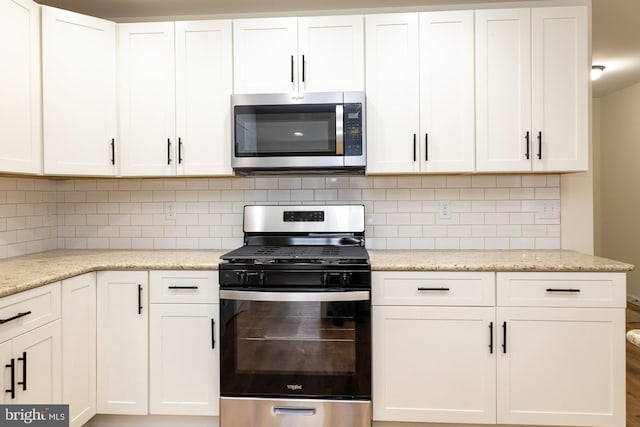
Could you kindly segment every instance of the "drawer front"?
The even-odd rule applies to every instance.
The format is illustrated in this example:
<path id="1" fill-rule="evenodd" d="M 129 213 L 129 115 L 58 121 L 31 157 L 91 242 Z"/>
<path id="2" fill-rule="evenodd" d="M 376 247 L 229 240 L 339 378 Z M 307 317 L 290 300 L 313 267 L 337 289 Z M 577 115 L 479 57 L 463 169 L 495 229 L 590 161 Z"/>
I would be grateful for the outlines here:
<path id="1" fill-rule="evenodd" d="M 209 270 L 178 270 L 176 271 L 150 271 L 150 293 L 151 303 L 218 303 L 218 272 Z"/>
<path id="2" fill-rule="evenodd" d="M 541 272 L 539 273 L 497 273 L 497 298 L 499 306 L 527 306 L 550 307 L 616 307 L 621 308 L 626 306 L 626 273 L 588 272 L 568 272 L 564 273 L 550 272 Z"/>
<path id="3" fill-rule="evenodd" d="M 54 283 L 19 293 L 0 299 L 0 342 L 13 338 L 21 334 L 60 318 L 61 308 L 61 297 L 60 282 Z"/>
<path id="4" fill-rule="evenodd" d="M 429 306 L 493 306 L 495 302 L 495 273 L 491 272 L 391 272 L 373 271 L 372 276 L 372 305 L 406 305 Z"/>

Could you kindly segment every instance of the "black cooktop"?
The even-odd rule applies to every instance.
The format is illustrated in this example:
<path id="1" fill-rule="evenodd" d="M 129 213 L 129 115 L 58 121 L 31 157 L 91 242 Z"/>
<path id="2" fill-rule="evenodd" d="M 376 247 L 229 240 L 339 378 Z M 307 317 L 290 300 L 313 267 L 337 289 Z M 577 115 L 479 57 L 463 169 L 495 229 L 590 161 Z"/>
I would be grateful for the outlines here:
<path id="1" fill-rule="evenodd" d="M 231 262 L 289 262 L 293 263 L 300 262 L 313 262 L 317 263 L 328 262 L 338 262 L 342 260 L 346 260 L 357 263 L 366 263 L 369 257 L 365 247 L 355 246 L 309 245 L 278 246 L 276 245 L 261 245 L 259 246 L 244 246 L 229 252 L 221 256 L 221 259 Z"/>

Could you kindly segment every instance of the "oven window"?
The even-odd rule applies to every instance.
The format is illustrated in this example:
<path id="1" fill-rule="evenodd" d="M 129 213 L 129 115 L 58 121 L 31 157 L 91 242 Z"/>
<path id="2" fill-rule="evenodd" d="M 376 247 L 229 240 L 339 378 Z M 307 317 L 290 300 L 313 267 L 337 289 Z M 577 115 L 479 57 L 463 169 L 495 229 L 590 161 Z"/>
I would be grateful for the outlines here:
<path id="1" fill-rule="evenodd" d="M 239 396 L 253 395 L 270 396 L 343 396 L 349 398 L 370 397 L 371 380 L 370 301 L 301 302 L 247 301 L 221 299 L 221 391 L 224 395 Z"/>
<path id="2" fill-rule="evenodd" d="M 356 335 L 353 303 L 337 302 L 313 303 L 288 303 L 256 302 L 243 302 L 237 320 L 238 328 L 236 364 L 239 373 L 255 372 L 259 373 L 290 372 L 310 374 L 355 374 Z M 247 355 L 259 355 L 259 357 L 247 357 Z"/>
<path id="3" fill-rule="evenodd" d="M 336 155 L 336 117 L 335 104 L 319 104 L 314 105 L 254 106 L 236 106 L 234 111 L 235 123 L 235 157 L 286 156 L 321 156 Z"/>

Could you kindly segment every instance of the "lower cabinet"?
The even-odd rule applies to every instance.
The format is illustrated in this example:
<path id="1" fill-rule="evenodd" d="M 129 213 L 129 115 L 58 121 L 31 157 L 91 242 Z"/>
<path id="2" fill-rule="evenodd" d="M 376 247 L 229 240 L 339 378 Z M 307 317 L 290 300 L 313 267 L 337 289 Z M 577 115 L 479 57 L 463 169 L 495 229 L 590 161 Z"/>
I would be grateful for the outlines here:
<path id="1" fill-rule="evenodd" d="M 372 272 L 373 375 L 373 420 L 380 421 L 478 423 L 495 423 L 495 353 L 497 349 L 493 333 L 495 313 L 495 274 L 482 272 Z"/>
<path id="2" fill-rule="evenodd" d="M 92 272 L 61 281 L 62 283 L 62 402 L 69 405 L 69 426 L 74 427 L 81 426 L 92 418 L 96 413 L 96 273 Z"/>
<path id="3" fill-rule="evenodd" d="M 148 414 L 148 303 L 148 271 L 99 271 L 97 277 L 97 411 L 103 414 L 144 415 Z"/>
<path id="4" fill-rule="evenodd" d="M 61 330 L 60 319 L 60 282 L 48 285 L 0 299 L 0 353 L 0 367 L 2 368 L 0 378 L 0 404 L 45 404 L 61 402 Z"/>
<path id="5" fill-rule="evenodd" d="M 464 423 L 495 423 L 495 384 L 496 366 L 494 353 L 497 349 L 491 333 L 495 311 L 493 307 L 420 307 L 381 306 L 373 308 L 373 414 L 374 420 L 447 422 Z"/>
<path id="6" fill-rule="evenodd" d="M 456 282 L 456 273 L 422 272 L 373 272 L 373 417 L 375 421 L 398 421 L 462 423 L 623 427 L 625 423 L 625 273 L 495 273 L 495 306 L 452 306 L 451 301 L 470 301 L 463 296 L 481 295 L 482 290 L 470 280 L 466 287 Z"/>
<path id="7" fill-rule="evenodd" d="M 218 284 L 217 271 L 152 271 L 150 275 L 151 299 L 150 317 L 149 400 L 149 413 L 160 415 L 192 415 L 219 416 L 219 308 L 217 292 Z"/>

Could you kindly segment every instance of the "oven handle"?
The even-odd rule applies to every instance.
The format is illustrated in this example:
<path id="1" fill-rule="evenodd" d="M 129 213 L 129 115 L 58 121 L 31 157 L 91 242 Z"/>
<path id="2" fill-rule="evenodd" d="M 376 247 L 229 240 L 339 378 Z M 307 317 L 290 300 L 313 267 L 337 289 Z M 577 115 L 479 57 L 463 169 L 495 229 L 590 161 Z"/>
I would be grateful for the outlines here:
<path id="1" fill-rule="evenodd" d="M 370 300 L 370 295 L 369 291 L 322 292 L 272 292 L 248 291 L 220 290 L 219 295 L 220 299 L 247 301 L 289 302 L 326 302 L 349 301 L 366 301 Z"/>

